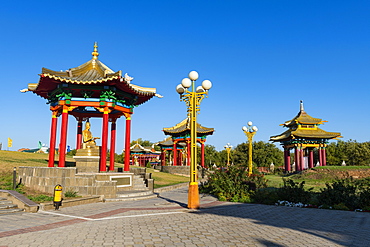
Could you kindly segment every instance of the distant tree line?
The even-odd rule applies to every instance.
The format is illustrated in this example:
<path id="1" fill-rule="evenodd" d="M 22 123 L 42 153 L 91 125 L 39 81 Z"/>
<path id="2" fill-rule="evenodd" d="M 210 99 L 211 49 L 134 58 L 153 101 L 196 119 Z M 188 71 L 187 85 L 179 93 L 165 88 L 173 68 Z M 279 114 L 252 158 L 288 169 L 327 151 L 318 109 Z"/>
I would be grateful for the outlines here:
<path id="1" fill-rule="evenodd" d="M 345 162 L 349 166 L 357 166 L 370 165 L 370 142 L 366 142 L 360 143 L 354 140 L 347 141 L 343 141 L 333 142 L 328 145 L 326 150 L 327 156 L 327 165 L 334 165 L 338 166 Z"/>
<path id="2" fill-rule="evenodd" d="M 370 142 L 366 142 L 360 143 L 354 140 L 350 140 L 348 141 L 339 141 L 328 144 L 326 149 L 327 165 L 336 166 L 340 166 L 344 161 L 347 166 L 357 166 L 370 165 Z M 254 166 L 263 167 L 269 167 L 273 163 L 277 167 L 284 166 L 284 158 L 283 151 L 274 144 L 262 141 L 252 142 L 252 151 L 253 149 L 252 161 Z M 213 145 L 205 144 L 205 163 L 206 167 L 217 165 L 219 167 L 227 164 L 227 151 L 225 150 L 217 151 Z M 248 164 L 248 152 L 249 146 L 247 142 L 238 145 L 230 151 L 230 163 L 232 164 L 244 166 Z M 131 142 L 131 146 L 137 143 L 145 147 L 151 147 L 154 143 L 140 138 Z M 124 159 L 124 153 L 114 155 L 116 162 L 122 163 Z M 201 150 L 198 147 L 198 163 L 200 164 L 201 155 L 200 157 Z M 68 155 L 75 155 L 76 150 L 72 150 Z M 155 151 L 160 151 L 159 146 L 154 145 Z M 108 160 L 110 158 L 108 152 Z M 290 156 L 294 156 L 293 152 Z M 317 157 L 317 152 L 314 153 Z"/>

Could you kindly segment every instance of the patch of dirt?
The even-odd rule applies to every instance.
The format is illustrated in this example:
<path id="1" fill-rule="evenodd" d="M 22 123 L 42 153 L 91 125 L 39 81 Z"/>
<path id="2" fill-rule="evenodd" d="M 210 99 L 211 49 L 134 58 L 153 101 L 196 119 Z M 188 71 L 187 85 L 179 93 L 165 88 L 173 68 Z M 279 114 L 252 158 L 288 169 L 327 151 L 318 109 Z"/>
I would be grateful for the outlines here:
<path id="1" fill-rule="evenodd" d="M 341 171 L 341 170 L 326 169 L 324 168 L 322 169 L 310 169 L 303 172 L 302 175 L 303 176 L 307 178 L 314 179 L 340 179 L 349 178 L 351 177 L 355 179 L 360 179 L 368 177 L 370 177 L 370 168 L 366 168 Z"/>

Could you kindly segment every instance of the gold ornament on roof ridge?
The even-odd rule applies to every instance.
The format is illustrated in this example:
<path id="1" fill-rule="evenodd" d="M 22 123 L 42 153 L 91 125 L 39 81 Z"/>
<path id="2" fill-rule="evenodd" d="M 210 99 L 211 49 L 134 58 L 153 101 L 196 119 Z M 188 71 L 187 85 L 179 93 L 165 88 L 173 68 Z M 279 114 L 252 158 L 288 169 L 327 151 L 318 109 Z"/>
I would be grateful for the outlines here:
<path id="1" fill-rule="evenodd" d="M 97 42 L 95 42 L 94 45 L 94 51 L 92 53 L 93 59 L 96 60 L 98 59 L 99 54 L 97 49 L 98 47 Z"/>

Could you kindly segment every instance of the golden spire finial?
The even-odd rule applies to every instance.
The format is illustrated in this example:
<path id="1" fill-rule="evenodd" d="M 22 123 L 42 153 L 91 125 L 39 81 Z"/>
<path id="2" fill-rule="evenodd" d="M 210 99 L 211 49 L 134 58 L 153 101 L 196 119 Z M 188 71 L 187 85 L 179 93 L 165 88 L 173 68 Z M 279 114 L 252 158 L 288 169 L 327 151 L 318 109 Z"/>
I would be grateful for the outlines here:
<path id="1" fill-rule="evenodd" d="M 99 55 L 98 50 L 97 52 L 97 48 L 98 46 L 96 41 L 94 44 L 94 51 L 92 52 L 93 58 L 93 60 L 97 60 Z"/>

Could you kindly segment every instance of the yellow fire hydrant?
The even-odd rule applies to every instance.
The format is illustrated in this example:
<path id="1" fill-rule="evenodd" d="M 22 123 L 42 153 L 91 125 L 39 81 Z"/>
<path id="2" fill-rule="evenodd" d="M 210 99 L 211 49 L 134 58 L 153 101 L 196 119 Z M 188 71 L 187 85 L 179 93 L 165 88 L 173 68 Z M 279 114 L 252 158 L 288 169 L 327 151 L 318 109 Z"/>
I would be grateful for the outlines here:
<path id="1" fill-rule="evenodd" d="M 54 191 L 54 201 L 53 199 L 55 210 L 58 210 L 61 205 L 62 207 L 62 199 L 63 201 L 62 194 L 62 189 L 63 189 L 61 185 L 59 184 L 55 186 Z"/>

